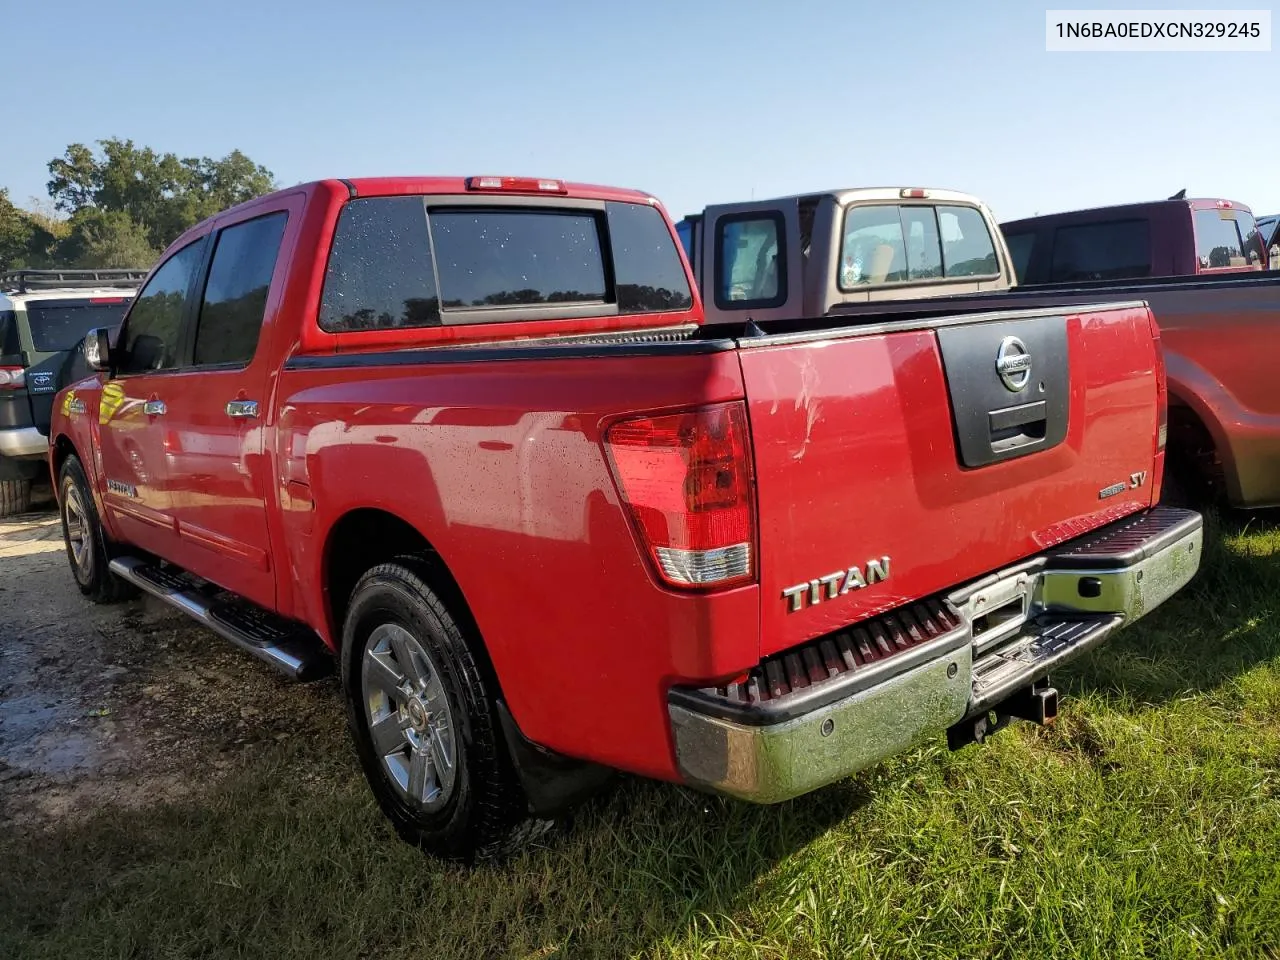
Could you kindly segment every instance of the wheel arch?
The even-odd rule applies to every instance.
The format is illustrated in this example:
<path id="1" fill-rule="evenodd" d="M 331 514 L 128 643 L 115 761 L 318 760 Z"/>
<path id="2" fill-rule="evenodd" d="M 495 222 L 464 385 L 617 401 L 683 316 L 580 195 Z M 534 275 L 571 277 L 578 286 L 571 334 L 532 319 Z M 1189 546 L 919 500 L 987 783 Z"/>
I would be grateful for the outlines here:
<path id="1" fill-rule="evenodd" d="M 475 642 L 489 670 L 493 671 L 492 662 L 469 605 L 458 582 L 435 546 L 415 525 L 395 513 L 382 508 L 356 507 L 342 514 L 327 530 L 321 556 L 324 612 L 335 649 L 341 654 L 343 625 L 353 589 L 363 574 L 374 566 L 402 559 L 411 559 L 415 571 L 440 598 L 464 630 Z"/>
<path id="2" fill-rule="evenodd" d="M 1232 452 L 1221 425 L 1201 400 L 1192 393 L 1183 394 L 1170 386 L 1168 413 L 1168 435 L 1166 447 L 1166 470 L 1173 469 L 1187 472 L 1187 481 L 1200 491 L 1197 500 L 1212 499 L 1217 495 L 1225 494 L 1233 500 L 1239 500 L 1239 482 L 1235 472 Z"/>
<path id="3" fill-rule="evenodd" d="M 64 433 L 60 433 L 54 439 L 51 445 L 53 462 L 52 463 L 52 478 L 55 488 L 55 495 L 57 494 L 58 480 L 62 467 L 69 456 L 76 455 L 84 465 L 84 459 L 80 454 L 73 441 Z M 90 468 L 86 464 L 85 468 L 87 473 Z"/>

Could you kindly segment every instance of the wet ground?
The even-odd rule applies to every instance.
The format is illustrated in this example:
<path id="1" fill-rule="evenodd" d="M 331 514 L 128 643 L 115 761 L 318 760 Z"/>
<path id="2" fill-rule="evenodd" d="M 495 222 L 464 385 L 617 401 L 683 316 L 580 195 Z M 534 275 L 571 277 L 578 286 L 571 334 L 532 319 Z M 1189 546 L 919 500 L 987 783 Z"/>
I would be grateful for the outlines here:
<path id="1" fill-rule="evenodd" d="M 95 606 L 78 592 L 68 567 L 59 520 L 52 504 L 45 502 L 26 515 L 0 519 L 0 827 L 69 817 L 104 804 L 144 805 L 202 789 L 231 767 L 242 752 L 260 744 L 297 735 L 334 737 L 336 749 L 342 744 L 342 706 L 332 681 L 304 687 L 287 681 L 158 601 L 143 599 L 110 606 Z"/>

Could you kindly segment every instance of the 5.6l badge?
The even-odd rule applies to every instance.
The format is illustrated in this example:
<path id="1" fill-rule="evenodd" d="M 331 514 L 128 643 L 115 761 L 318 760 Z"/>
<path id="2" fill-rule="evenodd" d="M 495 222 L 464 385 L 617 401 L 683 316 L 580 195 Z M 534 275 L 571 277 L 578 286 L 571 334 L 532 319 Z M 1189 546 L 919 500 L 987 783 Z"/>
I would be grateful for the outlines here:
<path id="1" fill-rule="evenodd" d="M 800 611 L 806 604 L 812 606 L 888 579 L 890 572 L 890 556 L 868 560 L 864 567 L 857 565 L 782 590 L 782 596 L 791 612 Z"/>

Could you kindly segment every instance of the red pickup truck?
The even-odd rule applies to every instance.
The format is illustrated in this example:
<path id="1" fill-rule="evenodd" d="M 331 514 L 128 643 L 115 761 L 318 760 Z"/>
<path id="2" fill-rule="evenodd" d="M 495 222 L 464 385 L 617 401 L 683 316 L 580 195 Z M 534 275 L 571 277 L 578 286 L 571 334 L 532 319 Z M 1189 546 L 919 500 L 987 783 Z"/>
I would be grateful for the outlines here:
<path id="1" fill-rule="evenodd" d="M 1019 717 L 1046 722 L 1057 710 L 1047 673 L 1163 601 L 1195 573 L 1202 539 L 1198 515 L 1157 505 L 1164 433 L 1164 379 L 1153 321 L 1142 304 L 982 313 L 858 326 L 830 319 L 706 328 L 699 298 L 666 212 L 647 194 L 543 180 L 481 177 L 330 180 L 295 187 L 232 209 L 190 230 L 167 251 L 134 300 L 114 346 L 102 330 L 85 340 L 92 375 L 58 395 L 51 449 L 71 569 L 82 592 L 101 602 L 140 588 L 180 608 L 253 654 L 302 680 L 338 663 L 359 759 L 382 808 L 405 838 L 441 856 L 468 859 L 507 849 L 528 821 L 562 810 L 614 768 L 767 803 L 815 789 L 945 730 L 956 747 Z"/>

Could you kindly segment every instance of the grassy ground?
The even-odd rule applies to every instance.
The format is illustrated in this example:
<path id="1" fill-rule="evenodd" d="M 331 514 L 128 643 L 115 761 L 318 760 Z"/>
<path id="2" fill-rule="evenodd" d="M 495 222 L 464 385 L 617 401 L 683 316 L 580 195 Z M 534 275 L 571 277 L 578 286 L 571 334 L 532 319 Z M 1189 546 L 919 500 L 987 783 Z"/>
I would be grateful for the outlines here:
<path id="1" fill-rule="evenodd" d="M 1196 585 L 1058 679 L 1068 694 L 1055 729 L 1015 725 L 986 745 L 951 754 L 936 743 L 816 795 L 775 808 L 753 808 L 655 784 L 626 782 L 579 814 L 572 830 L 506 866 L 469 872 L 440 866 L 395 841 L 370 802 L 345 742 L 336 701 L 330 726 L 262 753 L 195 800 L 131 812 L 91 813 L 70 825 L 0 837 L 0 957 L 514 957 L 1100 957 L 1280 956 L 1280 531 L 1233 529 L 1208 555 Z"/>

